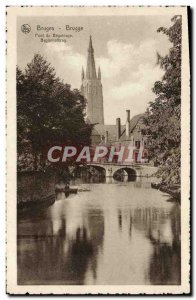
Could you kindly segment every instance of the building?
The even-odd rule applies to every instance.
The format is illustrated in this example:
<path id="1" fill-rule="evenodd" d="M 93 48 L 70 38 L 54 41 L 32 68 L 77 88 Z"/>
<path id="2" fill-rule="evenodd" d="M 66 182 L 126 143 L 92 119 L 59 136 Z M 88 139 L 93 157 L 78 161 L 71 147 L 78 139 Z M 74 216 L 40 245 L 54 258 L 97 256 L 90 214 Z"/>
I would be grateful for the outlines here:
<path id="1" fill-rule="evenodd" d="M 143 120 L 145 114 L 140 114 L 135 116 L 130 119 L 130 110 L 126 110 L 126 121 L 124 125 L 121 124 L 120 118 L 116 118 L 116 125 L 110 125 L 104 124 L 103 92 L 102 90 L 101 75 L 101 70 L 99 66 L 97 73 L 96 68 L 94 56 L 94 51 L 92 43 L 92 37 L 90 36 L 87 61 L 86 72 L 84 72 L 84 68 L 82 68 L 82 77 L 81 92 L 85 98 L 87 102 L 86 110 L 86 114 L 87 122 L 94 124 L 94 128 L 92 132 L 92 145 L 101 145 L 99 144 L 110 146 L 115 145 L 118 150 L 122 146 L 127 146 L 131 145 L 134 149 L 133 154 L 133 162 L 148 162 L 148 156 L 146 146 L 147 137 L 143 134 L 143 130 L 145 126 Z"/>
<path id="2" fill-rule="evenodd" d="M 143 121 L 145 116 L 145 114 L 140 114 L 136 115 L 130 119 L 130 110 L 126 110 L 126 119 L 125 128 L 122 130 L 120 117 L 119 119 L 118 117 L 116 121 L 117 133 L 116 141 L 114 144 L 119 150 L 121 146 L 131 146 L 133 149 L 133 162 L 138 162 L 147 163 L 148 161 L 147 141 L 147 137 L 144 133 L 145 126 Z"/>

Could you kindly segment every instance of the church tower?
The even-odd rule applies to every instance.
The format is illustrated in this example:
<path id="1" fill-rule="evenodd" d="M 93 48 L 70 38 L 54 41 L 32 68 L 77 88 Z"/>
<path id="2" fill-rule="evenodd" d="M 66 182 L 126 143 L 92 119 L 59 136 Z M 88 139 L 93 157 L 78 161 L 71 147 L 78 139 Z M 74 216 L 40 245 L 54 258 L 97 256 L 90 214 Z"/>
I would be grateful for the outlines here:
<path id="1" fill-rule="evenodd" d="M 90 123 L 95 123 L 104 124 L 103 107 L 103 96 L 102 92 L 101 75 L 101 71 L 99 66 L 97 74 L 96 71 L 94 56 L 94 50 L 92 44 L 92 39 L 90 35 L 87 62 L 86 72 L 85 74 L 83 67 L 82 70 L 82 75 L 81 79 L 82 79 L 81 91 L 83 95 L 87 101 L 87 118 Z"/>

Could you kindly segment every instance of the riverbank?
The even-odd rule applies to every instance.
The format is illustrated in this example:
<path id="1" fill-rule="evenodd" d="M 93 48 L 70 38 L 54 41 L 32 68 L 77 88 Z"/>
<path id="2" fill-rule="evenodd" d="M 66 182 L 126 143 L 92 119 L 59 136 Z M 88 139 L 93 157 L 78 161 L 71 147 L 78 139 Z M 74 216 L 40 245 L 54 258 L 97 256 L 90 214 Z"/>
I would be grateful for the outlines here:
<path id="1" fill-rule="evenodd" d="M 25 211 L 34 209 L 38 209 L 47 208 L 55 202 L 55 175 L 53 172 L 49 173 L 38 171 L 23 171 L 21 172 L 17 172 L 17 209 L 20 211 Z"/>
<path id="2" fill-rule="evenodd" d="M 151 183 L 151 186 L 152 188 L 160 190 L 162 192 L 169 194 L 172 198 L 178 202 L 182 201 L 181 200 L 181 190 L 179 185 L 167 186 L 166 184 L 160 183 Z"/>
<path id="3" fill-rule="evenodd" d="M 179 187 L 173 186 L 168 187 L 166 186 L 161 186 L 160 189 L 160 191 L 167 193 L 173 198 L 177 200 L 179 202 L 181 202 L 181 191 Z"/>
<path id="4" fill-rule="evenodd" d="M 38 210 L 47 208 L 53 204 L 54 204 L 55 200 L 55 196 L 56 195 L 52 194 L 51 195 L 41 199 L 36 199 L 29 201 L 22 201 L 18 203 L 17 204 L 17 208 L 19 212 L 25 212 L 34 210 Z"/>

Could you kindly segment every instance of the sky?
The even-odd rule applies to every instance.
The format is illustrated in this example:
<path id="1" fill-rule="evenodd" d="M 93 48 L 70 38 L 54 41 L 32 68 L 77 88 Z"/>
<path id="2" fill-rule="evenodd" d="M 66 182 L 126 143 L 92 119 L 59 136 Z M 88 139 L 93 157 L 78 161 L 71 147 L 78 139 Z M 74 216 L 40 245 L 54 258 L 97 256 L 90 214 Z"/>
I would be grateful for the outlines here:
<path id="1" fill-rule="evenodd" d="M 156 53 L 158 52 L 162 55 L 166 55 L 171 47 L 167 37 L 161 33 L 157 33 L 157 29 L 162 26 L 169 27 L 172 23 L 171 21 L 172 15 L 154 16 L 109 16 L 55 17 L 51 16 L 45 17 L 18 17 L 17 24 L 17 64 L 23 70 L 32 59 L 35 53 L 39 53 L 45 57 L 55 69 L 57 75 L 66 83 L 71 84 L 72 88 L 80 88 L 81 84 L 81 70 L 83 65 L 86 70 L 87 51 L 89 42 L 89 35 L 91 34 L 93 43 L 96 67 L 100 66 L 101 70 L 103 91 L 104 107 L 104 118 L 106 124 L 115 124 L 116 117 L 120 117 L 122 124 L 125 122 L 126 115 L 125 110 L 130 109 L 131 113 L 131 117 L 137 114 L 145 112 L 149 102 L 154 100 L 155 96 L 152 92 L 154 82 L 161 79 L 163 75 L 163 71 L 156 64 Z M 72 37 L 66 39 L 66 43 L 62 42 L 57 42 L 43 43 L 35 34 L 47 34 L 42 30 L 37 30 L 37 25 L 44 27 L 54 27 L 54 31 L 48 31 L 49 34 L 59 34 L 72 35 Z M 28 24 L 31 28 L 30 33 L 23 33 L 20 27 L 24 24 Z M 66 30 L 66 24 L 70 27 L 83 27 L 82 31 Z"/>

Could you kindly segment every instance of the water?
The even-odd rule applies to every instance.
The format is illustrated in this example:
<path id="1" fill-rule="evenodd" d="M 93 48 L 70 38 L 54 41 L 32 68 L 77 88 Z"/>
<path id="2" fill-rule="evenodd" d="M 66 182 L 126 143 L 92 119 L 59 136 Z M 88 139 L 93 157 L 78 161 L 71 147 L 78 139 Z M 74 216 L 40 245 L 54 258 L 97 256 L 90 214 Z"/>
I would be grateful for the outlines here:
<path id="1" fill-rule="evenodd" d="M 28 215 L 18 216 L 18 284 L 28 284 L 95 285 L 119 285 L 180 284 L 180 206 L 176 203 L 170 201 L 167 195 L 150 187 L 150 183 L 144 180 L 135 182 L 115 182 L 111 181 L 107 183 L 99 183 L 81 184 L 80 189 L 89 191 L 81 191 L 66 198 L 63 193 L 57 194 L 57 201 L 50 208 L 37 212 L 32 212 Z"/>

